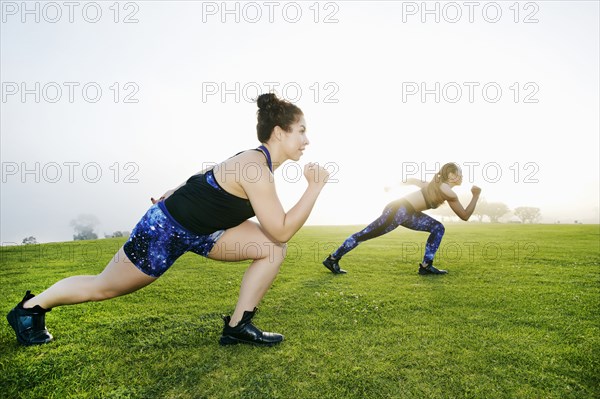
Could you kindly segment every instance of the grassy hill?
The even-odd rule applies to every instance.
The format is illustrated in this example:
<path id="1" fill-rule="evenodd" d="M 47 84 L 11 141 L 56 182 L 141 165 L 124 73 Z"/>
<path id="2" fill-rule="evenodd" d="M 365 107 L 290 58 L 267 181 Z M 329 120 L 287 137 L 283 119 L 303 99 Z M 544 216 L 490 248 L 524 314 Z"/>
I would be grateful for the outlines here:
<path id="1" fill-rule="evenodd" d="M 7 398 L 475 398 L 593 398 L 600 397 L 600 231 L 598 225 L 502 225 L 449 224 L 435 265 L 451 272 L 445 276 L 419 276 L 416 271 L 427 235 L 401 228 L 381 238 L 364 243 L 344 258 L 341 265 L 350 273 L 335 277 L 320 264 L 323 258 L 359 227 L 304 227 L 289 244 L 288 256 L 274 285 L 261 304 L 255 323 L 262 329 L 285 334 L 285 343 L 268 349 L 244 346 L 220 347 L 221 314 L 230 314 L 235 304 L 240 281 L 248 262 L 226 263 L 212 261 L 186 253 L 163 277 L 147 288 L 127 296 L 108 301 L 56 308 L 45 317 L 55 342 L 37 347 L 19 347 L 6 320 L 0 328 L 0 396 Z M 59 279 L 76 274 L 98 274 L 125 240 L 124 238 L 0 248 L 1 310 L 6 314 L 28 290 L 38 293 Z"/>

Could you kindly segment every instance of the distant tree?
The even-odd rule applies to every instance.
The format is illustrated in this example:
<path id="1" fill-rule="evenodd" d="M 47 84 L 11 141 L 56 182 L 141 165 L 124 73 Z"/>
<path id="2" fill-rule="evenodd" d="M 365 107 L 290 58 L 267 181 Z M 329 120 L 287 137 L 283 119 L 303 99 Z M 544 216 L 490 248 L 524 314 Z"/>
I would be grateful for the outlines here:
<path id="1" fill-rule="evenodd" d="M 96 225 L 100 224 L 98 220 L 94 215 L 80 215 L 69 223 L 75 229 L 75 233 L 72 238 L 75 240 L 90 240 L 98 238 L 97 234 L 93 231 Z"/>
<path id="2" fill-rule="evenodd" d="M 22 242 L 23 245 L 28 245 L 37 244 L 37 241 L 35 237 L 31 236 L 24 238 Z"/>
<path id="3" fill-rule="evenodd" d="M 480 223 L 483 221 L 483 217 L 486 215 L 485 211 L 488 204 L 486 199 L 484 198 L 480 198 L 477 204 L 473 213 L 478 219 Z"/>
<path id="4" fill-rule="evenodd" d="M 484 215 L 489 217 L 491 223 L 498 223 L 500 218 L 506 214 L 510 211 L 509 207 L 505 204 L 500 202 L 488 202 L 490 203 L 485 203 L 480 211 Z"/>
<path id="5" fill-rule="evenodd" d="M 77 241 L 78 240 L 93 240 L 98 238 L 98 237 L 96 233 L 92 231 L 83 231 L 81 232 L 73 235 L 73 240 Z"/>
<path id="6" fill-rule="evenodd" d="M 105 238 L 113 238 L 129 236 L 129 233 L 125 231 L 116 231 L 111 234 L 104 234 Z"/>
<path id="7" fill-rule="evenodd" d="M 514 214 L 524 223 L 528 222 L 533 223 L 538 222 L 541 218 L 541 213 L 539 208 L 533 207 L 519 207 L 514 210 Z"/>

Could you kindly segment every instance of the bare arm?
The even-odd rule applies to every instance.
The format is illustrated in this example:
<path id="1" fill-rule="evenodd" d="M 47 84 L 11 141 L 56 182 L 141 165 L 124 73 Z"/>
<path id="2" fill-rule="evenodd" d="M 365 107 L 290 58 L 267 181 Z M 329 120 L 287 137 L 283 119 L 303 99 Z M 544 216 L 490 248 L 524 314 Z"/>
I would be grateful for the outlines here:
<path id="1" fill-rule="evenodd" d="M 304 224 L 308 218 L 320 193 L 326 182 L 329 174 L 324 168 L 313 164 L 307 164 L 304 168 L 304 174 L 308 182 L 308 186 L 304 193 L 297 203 L 286 213 L 283 208 L 276 193 L 275 186 L 269 171 L 266 166 L 259 180 L 250 182 L 242 181 L 241 185 L 248 196 L 259 222 L 266 232 L 275 240 L 283 243 L 289 241 L 293 236 Z"/>
<path id="2" fill-rule="evenodd" d="M 449 186 L 442 186 L 442 191 L 447 198 L 447 201 L 450 207 L 458 217 L 462 220 L 467 221 L 472 215 L 474 211 L 481 192 L 480 188 L 474 185 L 471 190 L 473 195 L 472 199 L 466 208 L 464 208 L 458 199 L 457 195 L 453 192 Z"/>

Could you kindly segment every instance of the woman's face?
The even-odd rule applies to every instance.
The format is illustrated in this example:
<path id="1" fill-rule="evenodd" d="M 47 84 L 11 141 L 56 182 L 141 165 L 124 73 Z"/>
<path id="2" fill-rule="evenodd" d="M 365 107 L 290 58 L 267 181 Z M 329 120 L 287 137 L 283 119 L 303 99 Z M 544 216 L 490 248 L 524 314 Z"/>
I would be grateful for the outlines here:
<path id="1" fill-rule="evenodd" d="M 306 123 L 303 115 L 301 115 L 296 122 L 291 125 L 289 130 L 284 133 L 285 138 L 283 144 L 284 150 L 287 158 L 296 161 L 298 161 L 302 155 L 305 148 L 309 143 L 306 133 Z"/>
<path id="2" fill-rule="evenodd" d="M 462 178 L 463 178 L 461 169 L 459 168 L 458 167 L 456 172 L 450 172 L 448 175 L 448 183 L 453 186 L 459 186 L 462 182 Z"/>

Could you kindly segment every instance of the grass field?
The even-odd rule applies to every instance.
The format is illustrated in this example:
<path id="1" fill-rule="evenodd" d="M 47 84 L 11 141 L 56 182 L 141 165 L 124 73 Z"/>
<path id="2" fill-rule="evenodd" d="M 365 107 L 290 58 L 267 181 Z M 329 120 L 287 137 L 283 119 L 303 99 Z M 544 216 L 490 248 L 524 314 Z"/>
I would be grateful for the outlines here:
<path id="1" fill-rule="evenodd" d="M 221 314 L 230 314 L 236 301 L 239 282 L 248 262 L 221 264 L 187 253 L 156 283 L 136 293 L 109 301 L 56 308 L 45 317 L 55 342 L 37 347 L 19 347 L 6 320 L 0 329 L 0 398 L 477 398 L 600 398 L 600 231 L 598 225 L 499 225 L 449 224 L 435 265 L 451 272 L 445 276 L 418 276 L 417 267 L 427 235 L 401 228 L 381 238 L 364 243 L 344 258 L 341 266 L 350 272 L 339 277 L 329 273 L 319 262 L 359 226 L 303 228 L 289 244 L 288 256 L 278 277 L 262 303 L 255 321 L 260 328 L 285 334 L 285 342 L 269 349 L 245 346 L 219 347 L 218 342 L 222 327 Z M 0 309 L 5 315 L 30 288 L 36 294 L 64 276 L 99 273 L 125 240 L 109 239 L 95 241 L 0 248 L 2 297 Z"/>

